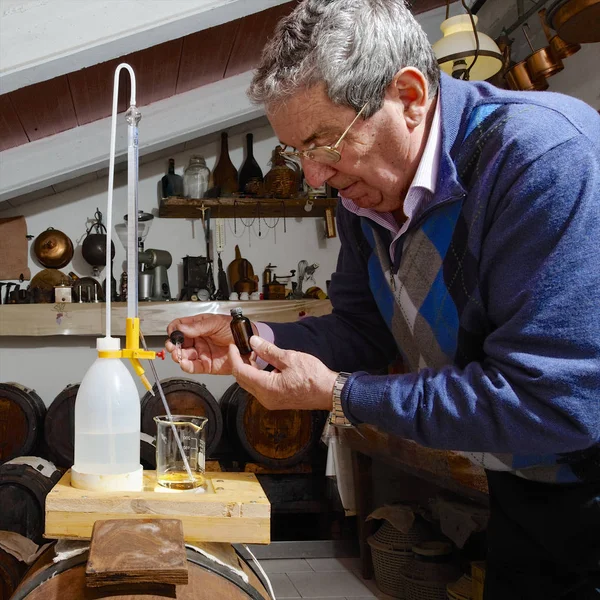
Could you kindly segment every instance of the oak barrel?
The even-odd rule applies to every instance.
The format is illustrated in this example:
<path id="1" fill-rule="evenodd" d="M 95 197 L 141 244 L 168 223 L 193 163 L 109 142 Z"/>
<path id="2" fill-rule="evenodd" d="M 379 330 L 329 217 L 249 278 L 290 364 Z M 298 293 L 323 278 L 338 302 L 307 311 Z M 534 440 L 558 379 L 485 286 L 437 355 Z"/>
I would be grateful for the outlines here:
<path id="1" fill-rule="evenodd" d="M 140 433 L 140 461 L 144 469 L 151 470 L 156 470 L 156 438 L 144 433 Z"/>
<path id="2" fill-rule="evenodd" d="M 249 456 L 251 460 L 273 468 L 289 467 L 309 458 L 319 443 L 325 422 L 326 411 L 282 410 L 271 411 L 263 407 L 257 399 L 237 384 L 233 384 L 222 396 L 220 403 L 224 421 L 230 443 Z"/>
<path id="3" fill-rule="evenodd" d="M 68 384 L 54 399 L 47 412 L 44 424 L 44 438 L 52 460 L 56 465 L 66 468 L 71 467 L 74 462 L 74 443 L 75 401 L 80 384 Z"/>
<path id="4" fill-rule="evenodd" d="M 173 596 L 157 591 L 153 593 L 148 587 L 134 586 L 120 586 L 118 591 L 109 587 L 88 589 L 85 582 L 85 570 L 88 557 L 87 552 L 54 564 L 53 560 L 56 555 L 53 545 L 46 550 L 32 566 L 10 600 L 74 600 L 111 598 L 113 600 L 159 600 Z M 191 548 L 186 548 L 189 581 L 187 585 L 177 585 L 176 590 L 177 600 L 269 600 L 270 598 L 265 586 L 243 558 L 238 555 L 239 567 L 247 576 L 247 582 L 238 574 L 231 569 L 207 558 L 199 552 Z"/>
<path id="5" fill-rule="evenodd" d="M 206 425 L 206 458 L 210 457 L 221 437 L 223 429 L 223 422 L 221 412 L 217 401 L 204 384 L 192 380 L 181 378 L 169 378 L 160 381 L 170 409 L 173 414 L 207 417 L 208 421 Z M 165 414 L 165 410 L 156 385 L 153 386 L 154 396 L 149 392 L 144 395 L 141 406 L 142 420 L 141 428 L 142 432 L 152 436 L 156 436 L 156 424 L 153 419 L 156 416 Z"/>
<path id="6" fill-rule="evenodd" d="M 34 390 L 13 382 L 0 383 L 0 463 L 10 460 L 18 456 L 31 454 L 36 450 L 41 438 L 46 408 L 43 402 Z"/>
<path id="7" fill-rule="evenodd" d="M 8 600 L 19 584 L 26 569 L 26 565 L 12 555 L 0 548 L 0 600 Z"/>
<path id="8" fill-rule="evenodd" d="M 0 466 L 0 530 L 16 532 L 39 544 L 43 541 L 42 535 L 44 531 L 45 515 L 45 497 L 62 476 L 53 463 L 38 457 L 26 456 L 16 458 Z"/>

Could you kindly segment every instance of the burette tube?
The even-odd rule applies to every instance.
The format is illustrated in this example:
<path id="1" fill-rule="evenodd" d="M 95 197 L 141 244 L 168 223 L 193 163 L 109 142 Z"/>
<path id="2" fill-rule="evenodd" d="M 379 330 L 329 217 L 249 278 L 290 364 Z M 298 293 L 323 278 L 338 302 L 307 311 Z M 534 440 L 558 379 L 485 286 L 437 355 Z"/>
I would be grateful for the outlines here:
<path id="1" fill-rule="evenodd" d="M 119 77 L 121 70 L 125 69 L 129 72 L 131 84 L 130 107 L 126 114 L 128 125 L 128 245 L 127 251 L 128 287 L 128 317 L 137 317 L 137 298 L 138 294 L 137 277 L 137 245 L 132 256 L 130 246 L 137 243 L 138 155 L 138 132 L 137 125 L 142 115 L 136 107 L 136 80 L 134 71 L 129 64 L 122 63 L 117 66 L 114 75 L 113 96 L 108 181 L 107 221 L 106 268 L 106 337 L 111 337 L 112 270 L 111 250 L 112 246 L 112 214 L 117 120 Z M 133 234 L 130 232 L 133 223 Z"/>

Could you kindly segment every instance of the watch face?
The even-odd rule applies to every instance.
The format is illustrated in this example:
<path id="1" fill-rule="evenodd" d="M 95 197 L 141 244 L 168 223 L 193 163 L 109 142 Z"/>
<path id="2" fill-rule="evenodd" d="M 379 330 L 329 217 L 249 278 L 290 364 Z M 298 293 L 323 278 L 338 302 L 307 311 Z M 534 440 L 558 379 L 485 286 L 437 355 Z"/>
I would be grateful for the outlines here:
<path id="1" fill-rule="evenodd" d="M 199 289 L 196 294 L 199 301 L 206 301 L 210 300 L 210 295 L 208 291 L 209 290 L 203 289 Z"/>

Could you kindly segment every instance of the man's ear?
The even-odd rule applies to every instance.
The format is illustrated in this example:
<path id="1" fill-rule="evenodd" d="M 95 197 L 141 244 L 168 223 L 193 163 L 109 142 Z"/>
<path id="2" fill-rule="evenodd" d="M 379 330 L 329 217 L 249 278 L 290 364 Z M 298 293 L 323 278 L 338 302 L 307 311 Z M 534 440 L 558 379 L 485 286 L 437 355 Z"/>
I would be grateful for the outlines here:
<path id="1" fill-rule="evenodd" d="M 426 78 L 418 69 L 411 67 L 406 67 L 397 72 L 385 93 L 393 100 L 401 103 L 403 108 L 403 114 L 408 128 L 412 130 L 423 122 L 427 114 L 428 98 L 428 84 Z"/>

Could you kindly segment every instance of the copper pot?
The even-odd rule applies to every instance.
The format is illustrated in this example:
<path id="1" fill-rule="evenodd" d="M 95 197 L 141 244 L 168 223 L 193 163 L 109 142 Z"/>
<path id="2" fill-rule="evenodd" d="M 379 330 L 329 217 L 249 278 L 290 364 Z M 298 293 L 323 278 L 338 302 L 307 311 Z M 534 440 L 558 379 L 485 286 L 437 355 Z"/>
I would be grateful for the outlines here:
<path id="1" fill-rule="evenodd" d="M 531 76 L 526 61 L 521 61 L 506 71 L 505 77 L 509 85 L 510 89 L 518 91 L 542 91 L 548 89 L 549 85 L 545 78 L 534 80 Z"/>
<path id="2" fill-rule="evenodd" d="M 34 252 L 38 260 L 44 267 L 60 269 L 65 266 L 71 261 L 74 251 L 73 245 L 69 237 L 61 231 L 50 227 L 36 237 L 34 244 Z"/>
<path id="3" fill-rule="evenodd" d="M 600 41 L 600 0 L 557 0 L 549 7 L 547 19 L 548 25 L 553 28 L 564 41 L 572 43 L 592 43 Z"/>
<path id="4" fill-rule="evenodd" d="M 547 40 L 554 56 L 560 59 L 565 59 L 581 49 L 581 45 L 574 43 L 570 43 L 565 41 L 557 35 L 552 35 L 546 19 L 546 9 L 544 8 L 538 12 Z"/>
<path id="5" fill-rule="evenodd" d="M 554 56 L 553 52 L 549 46 L 540 49 L 535 51 L 524 27 L 523 29 L 526 39 L 532 53 L 526 60 L 528 70 L 533 80 L 537 80 L 550 77 L 563 70 L 564 66 L 560 58 Z"/>

